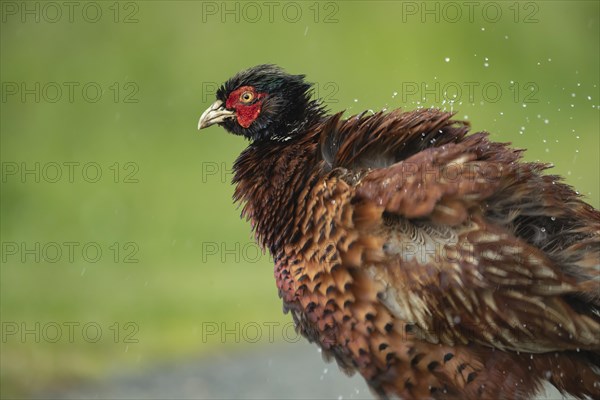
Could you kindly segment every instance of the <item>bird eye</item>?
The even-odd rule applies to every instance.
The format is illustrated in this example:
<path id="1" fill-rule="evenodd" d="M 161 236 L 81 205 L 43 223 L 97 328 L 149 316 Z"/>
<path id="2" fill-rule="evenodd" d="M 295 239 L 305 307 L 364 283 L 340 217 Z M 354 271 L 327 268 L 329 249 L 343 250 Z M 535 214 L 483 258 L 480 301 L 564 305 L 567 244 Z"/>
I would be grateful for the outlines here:
<path id="1" fill-rule="evenodd" d="M 250 103 L 254 98 L 254 94 L 250 91 L 244 91 L 240 96 L 240 101 L 244 103 Z"/>

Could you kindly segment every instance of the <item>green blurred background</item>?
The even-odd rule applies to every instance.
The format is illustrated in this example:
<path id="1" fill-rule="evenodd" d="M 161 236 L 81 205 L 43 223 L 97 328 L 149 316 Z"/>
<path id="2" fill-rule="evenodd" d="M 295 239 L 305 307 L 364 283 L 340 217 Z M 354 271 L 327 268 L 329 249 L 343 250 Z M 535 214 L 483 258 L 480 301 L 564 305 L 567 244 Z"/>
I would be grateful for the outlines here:
<path id="1" fill-rule="evenodd" d="M 474 129 L 491 131 L 493 139 L 528 149 L 526 159 L 548 161 L 595 206 L 599 208 L 599 2 L 578 1 L 463 3 L 382 1 L 253 3 L 176 1 L 116 2 L 74 2 L 72 12 L 60 2 L 53 8 L 43 2 L 2 2 L 1 34 L 1 228 L 2 250 L 1 283 L 1 397 L 21 397 L 102 377 L 119 370 L 142 370 L 160 362 L 254 346 L 255 334 L 235 326 L 254 322 L 263 328 L 258 342 L 268 346 L 267 324 L 275 324 L 273 339 L 283 341 L 289 317 L 282 315 L 268 255 L 260 255 L 252 240 L 249 224 L 239 219 L 239 211 L 232 203 L 231 164 L 247 143 L 217 127 L 197 133 L 198 116 L 213 100 L 215 87 L 239 70 L 259 63 L 274 62 L 294 73 L 305 73 L 332 111 L 346 109 L 349 115 L 366 109 L 435 106 L 458 111 L 458 117 L 471 119 Z M 224 325 L 241 336 L 212 334 Z M 63 334 L 55 343 L 57 324 Z"/>

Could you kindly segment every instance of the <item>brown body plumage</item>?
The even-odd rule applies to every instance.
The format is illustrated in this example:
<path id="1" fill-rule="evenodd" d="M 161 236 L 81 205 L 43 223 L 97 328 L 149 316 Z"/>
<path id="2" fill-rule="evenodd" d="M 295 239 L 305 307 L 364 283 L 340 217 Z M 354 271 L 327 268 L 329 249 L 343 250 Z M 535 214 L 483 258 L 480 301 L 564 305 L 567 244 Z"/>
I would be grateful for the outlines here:
<path id="1" fill-rule="evenodd" d="M 381 113 L 343 118 L 339 114 L 327 117 L 320 114 L 305 124 L 301 133 L 270 140 L 255 140 L 241 155 L 235 164 L 235 199 L 244 203 L 243 213 L 252 223 L 258 242 L 271 252 L 275 261 L 275 278 L 286 310 L 290 311 L 301 334 L 317 344 L 347 372 L 358 370 L 376 394 L 411 399 L 507 399 L 530 398 L 546 379 L 561 391 L 580 397 L 600 398 L 600 215 L 556 176 L 542 174 L 546 164 L 521 162 L 521 151 L 490 141 L 485 133 L 468 134 L 468 125 L 437 109 Z"/>

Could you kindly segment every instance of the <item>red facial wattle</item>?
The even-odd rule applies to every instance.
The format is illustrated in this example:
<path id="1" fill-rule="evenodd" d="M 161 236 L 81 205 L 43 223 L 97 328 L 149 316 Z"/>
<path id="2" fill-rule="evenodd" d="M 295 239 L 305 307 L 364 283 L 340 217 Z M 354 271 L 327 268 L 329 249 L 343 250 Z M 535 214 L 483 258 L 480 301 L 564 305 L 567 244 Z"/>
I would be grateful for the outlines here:
<path id="1" fill-rule="evenodd" d="M 262 100 L 266 95 L 265 93 L 259 93 L 251 86 L 244 86 L 232 91 L 226 102 L 226 109 L 235 109 L 237 121 L 242 128 L 247 128 L 254 122 L 261 112 Z M 246 103 L 243 99 L 244 94 L 251 96 L 252 100 Z"/>
<path id="2" fill-rule="evenodd" d="M 238 105 L 236 108 L 237 121 L 242 127 L 247 128 L 251 125 L 260 113 L 261 109 L 261 102 L 258 101 L 253 104 L 249 105 Z"/>

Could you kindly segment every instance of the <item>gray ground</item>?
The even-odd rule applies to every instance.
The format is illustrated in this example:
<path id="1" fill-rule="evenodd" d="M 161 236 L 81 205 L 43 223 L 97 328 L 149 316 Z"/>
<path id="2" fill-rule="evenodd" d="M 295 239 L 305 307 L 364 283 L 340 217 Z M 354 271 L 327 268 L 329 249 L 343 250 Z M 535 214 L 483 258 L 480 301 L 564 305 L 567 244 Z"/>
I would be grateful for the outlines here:
<path id="1" fill-rule="evenodd" d="M 373 399 L 362 378 L 356 375 L 350 379 L 339 371 L 335 363 L 325 363 L 314 345 L 306 343 L 288 344 L 269 344 L 246 352 L 214 355 L 209 357 L 172 364 L 156 366 L 143 373 L 125 373 L 106 378 L 103 382 L 90 384 L 60 392 L 48 393 L 36 398 L 87 399 L 284 399 Z M 563 399 L 557 391 L 550 387 L 549 391 L 538 399 Z"/>

